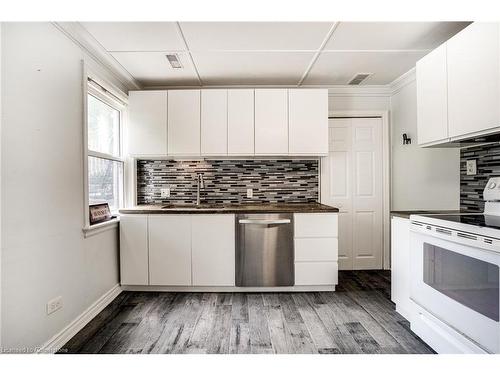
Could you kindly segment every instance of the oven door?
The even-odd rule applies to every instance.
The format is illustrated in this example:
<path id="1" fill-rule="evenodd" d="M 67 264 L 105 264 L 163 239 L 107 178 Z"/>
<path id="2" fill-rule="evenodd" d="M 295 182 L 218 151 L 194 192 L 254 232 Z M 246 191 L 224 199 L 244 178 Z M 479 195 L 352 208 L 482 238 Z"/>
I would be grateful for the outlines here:
<path id="1" fill-rule="evenodd" d="M 441 321 L 469 339 L 488 352 L 498 353 L 500 336 L 499 310 L 499 274 L 500 254 L 461 243 L 451 238 L 447 239 L 431 234 L 424 233 L 425 230 L 412 225 L 410 258 L 411 282 L 410 296 L 412 300 Z"/>

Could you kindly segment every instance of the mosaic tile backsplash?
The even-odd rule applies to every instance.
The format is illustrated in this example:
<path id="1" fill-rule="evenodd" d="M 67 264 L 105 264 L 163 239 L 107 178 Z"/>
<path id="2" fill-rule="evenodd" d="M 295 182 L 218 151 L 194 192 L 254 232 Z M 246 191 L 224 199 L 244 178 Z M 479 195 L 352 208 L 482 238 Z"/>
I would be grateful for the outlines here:
<path id="1" fill-rule="evenodd" d="M 181 204 L 196 203 L 197 179 L 197 173 L 202 174 L 205 182 L 205 188 L 200 190 L 201 203 L 276 203 L 289 202 L 298 203 L 315 202 L 319 200 L 319 160 L 255 160 L 201 160 L 197 161 L 175 160 L 137 160 L 137 204 L 159 204 L 176 203 Z M 170 198 L 161 198 L 161 188 L 171 188 Z M 253 198 L 247 198 L 247 188 L 253 188 Z"/>
<path id="2" fill-rule="evenodd" d="M 479 146 L 461 149 L 460 160 L 460 210 L 468 212 L 483 212 L 484 208 L 483 191 L 489 178 L 492 177 L 500 177 L 500 143 L 494 143 L 496 144 Z M 475 159 L 477 164 L 477 175 L 466 175 L 466 160 Z"/>

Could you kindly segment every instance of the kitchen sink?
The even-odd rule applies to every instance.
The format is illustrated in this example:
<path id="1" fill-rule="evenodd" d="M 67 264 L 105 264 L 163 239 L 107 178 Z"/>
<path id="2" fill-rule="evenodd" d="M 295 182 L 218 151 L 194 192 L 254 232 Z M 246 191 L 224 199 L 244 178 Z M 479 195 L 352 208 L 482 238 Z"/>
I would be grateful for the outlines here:
<path id="1" fill-rule="evenodd" d="M 224 208 L 224 205 L 220 204 L 202 204 L 198 205 L 194 204 L 166 204 L 168 205 L 164 205 L 160 208 L 165 209 L 220 209 Z"/>

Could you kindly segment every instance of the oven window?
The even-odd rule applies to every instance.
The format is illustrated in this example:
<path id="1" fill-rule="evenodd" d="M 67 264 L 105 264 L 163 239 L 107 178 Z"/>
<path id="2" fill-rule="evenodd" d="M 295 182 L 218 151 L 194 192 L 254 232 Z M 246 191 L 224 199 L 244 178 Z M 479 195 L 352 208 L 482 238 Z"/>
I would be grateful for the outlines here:
<path id="1" fill-rule="evenodd" d="M 458 302 L 485 316 L 499 322 L 499 266 L 474 258 L 470 257 L 426 243 L 424 243 L 424 254 L 423 281 L 431 287 Z"/>

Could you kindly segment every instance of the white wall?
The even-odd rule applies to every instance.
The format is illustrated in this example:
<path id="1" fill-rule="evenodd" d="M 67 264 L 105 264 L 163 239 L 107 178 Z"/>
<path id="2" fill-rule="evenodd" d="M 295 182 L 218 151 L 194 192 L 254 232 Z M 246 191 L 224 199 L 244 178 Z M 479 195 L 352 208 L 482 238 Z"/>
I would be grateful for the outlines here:
<path id="1" fill-rule="evenodd" d="M 418 147 L 417 140 L 415 76 L 411 72 L 404 75 L 406 85 L 401 86 L 395 91 L 390 87 L 369 88 L 364 86 L 349 89 L 347 94 L 345 89 L 331 89 L 329 95 L 329 111 L 389 111 L 390 115 L 391 143 L 391 210 L 459 209 L 459 151 L 455 149 L 425 149 Z M 402 135 L 406 131 L 412 138 L 412 145 L 402 146 Z"/>
<path id="2" fill-rule="evenodd" d="M 348 95 L 350 96 L 335 95 L 329 94 L 329 111 L 367 111 L 371 110 L 380 111 L 386 111 L 390 109 L 390 98 L 389 94 L 371 95 Z"/>
<path id="3" fill-rule="evenodd" d="M 4 348 L 40 346 L 65 327 L 101 296 L 118 283 L 118 230 L 113 229 L 85 239 L 81 230 L 84 224 L 82 131 L 83 119 L 82 66 L 83 52 L 51 23 L 6 23 L 3 28 L 2 64 L 4 71 L 2 83 L 3 117 L 1 146 L 2 230 L 2 344 Z M 49 316 L 45 312 L 46 301 L 58 296 L 63 296 L 63 309 Z"/>
<path id="4" fill-rule="evenodd" d="M 460 180 L 459 176 L 460 158 L 458 149 L 431 149 L 418 147 L 417 142 L 416 84 L 414 79 L 391 96 L 391 119 L 392 153 L 391 157 L 392 167 L 392 210 L 423 210 L 428 209 L 451 210 L 459 208 L 459 198 Z M 402 145 L 402 133 L 407 133 L 412 139 L 412 145 Z"/>

